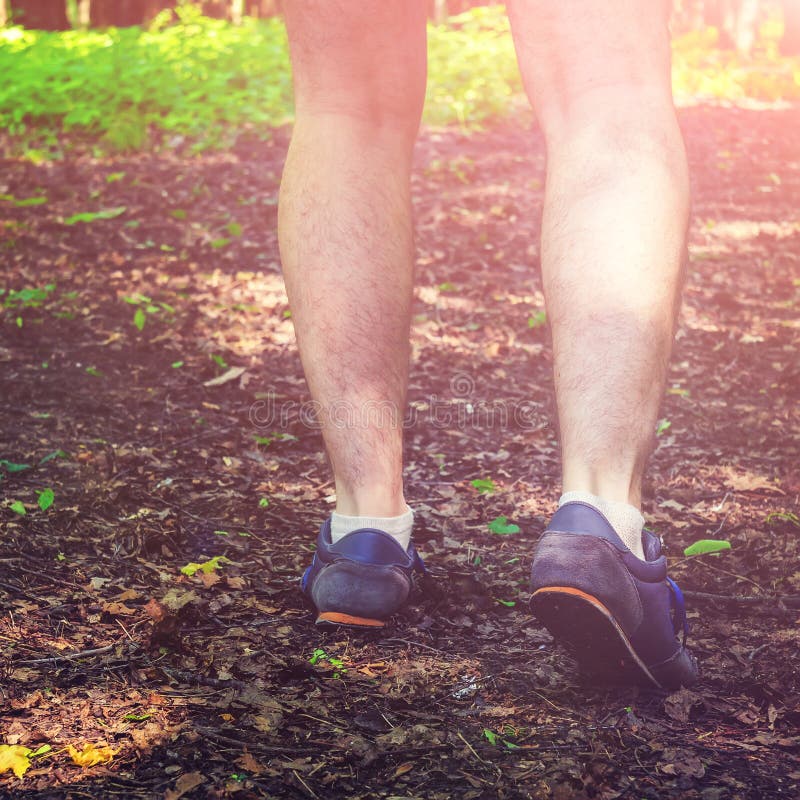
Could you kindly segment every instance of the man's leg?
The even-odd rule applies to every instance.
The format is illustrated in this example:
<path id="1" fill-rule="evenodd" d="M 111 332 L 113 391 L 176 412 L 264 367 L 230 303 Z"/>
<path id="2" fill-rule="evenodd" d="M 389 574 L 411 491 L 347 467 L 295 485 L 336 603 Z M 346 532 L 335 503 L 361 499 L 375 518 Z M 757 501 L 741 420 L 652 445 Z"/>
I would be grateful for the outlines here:
<path id="1" fill-rule="evenodd" d="M 686 157 L 671 98 L 668 5 L 660 0 L 509 0 L 511 19 L 523 79 L 545 135 L 548 163 L 542 234 L 542 264 L 546 302 L 553 336 L 556 390 L 563 464 L 563 491 L 560 507 L 538 545 L 532 569 L 533 609 L 556 637 L 571 645 L 584 667 L 614 679 L 644 681 L 667 688 L 696 681 L 696 664 L 676 636 L 685 623 L 681 593 L 667 577 L 658 538 L 643 531 L 640 511 L 642 474 L 652 446 L 678 309 L 689 201 Z"/>
<path id="2" fill-rule="evenodd" d="M 285 279 L 301 356 L 310 391 L 319 408 L 323 436 L 334 473 L 338 513 L 348 517 L 395 517 L 407 513 L 402 484 L 402 429 L 409 357 L 409 327 L 413 264 L 409 176 L 412 151 L 424 100 L 426 75 L 425 2 L 291 0 L 284 4 L 294 74 L 296 121 L 280 190 L 279 237 Z"/>
<path id="3" fill-rule="evenodd" d="M 542 263 L 545 293 L 553 337 L 556 387 L 563 463 L 563 491 L 590 493 L 605 500 L 640 507 L 642 474 L 652 447 L 677 314 L 689 202 L 687 161 L 671 98 L 668 2 L 647 0 L 513 0 L 509 4 L 522 75 L 546 138 L 548 166 L 542 233 Z"/>

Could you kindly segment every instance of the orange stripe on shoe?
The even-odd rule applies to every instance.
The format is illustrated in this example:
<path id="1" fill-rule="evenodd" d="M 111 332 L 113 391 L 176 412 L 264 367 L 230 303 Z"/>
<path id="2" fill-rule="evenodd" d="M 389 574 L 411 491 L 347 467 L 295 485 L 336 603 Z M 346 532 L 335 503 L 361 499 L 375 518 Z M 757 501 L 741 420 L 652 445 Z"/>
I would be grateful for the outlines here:
<path id="1" fill-rule="evenodd" d="M 659 688 L 664 688 L 652 674 L 648 668 L 635 651 L 626 634 L 607 607 L 595 597 L 591 595 L 573 587 L 565 587 L 554 586 L 538 589 L 533 593 L 532 598 L 538 595 L 551 594 L 564 594 L 578 597 L 588 602 L 600 611 L 610 621 L 625 645 L 632 659 L 652 683 Z"/>
<path id="2" fill-rule="evenodd" d="M 384 627 L 386 622 L 379 620 L 360 617 L 338 612 L 323 612 L 318 615 L 316 622 L 317 624 L 324 623 L 328 623 L 361 627 Z"/>
<path id="3" fill-rule="evenodd" d="M 539 589 L 534 592 L 532 597 L 542 594 L 565 594 L 575 596 L 585 600 L 593 605 L 612 621 L 613 616 L 606 606 L 595 597 L 578 589 L 571 587 L 565 587 L 553 586 Z"/>

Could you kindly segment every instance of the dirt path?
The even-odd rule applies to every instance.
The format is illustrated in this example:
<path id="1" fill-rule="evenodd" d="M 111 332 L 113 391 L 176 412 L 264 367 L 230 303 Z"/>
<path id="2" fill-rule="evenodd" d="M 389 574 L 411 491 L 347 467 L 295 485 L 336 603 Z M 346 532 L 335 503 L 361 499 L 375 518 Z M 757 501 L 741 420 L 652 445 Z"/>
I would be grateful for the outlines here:
<path id="1" fill-rule="evenodd" d="M 86 157 L 37 166 L 6 160 L 0 178 L 0 248 L 7 291 L 3 296 L 0 449 L 4 501 L 0 550 L 0 742 L 53 750 L 34 759 L 24 779 L 0 775 L 0 796 L 16 797 L 559 798 L 755 798 L 797 796 L 800 785 L 799 607 L 769 598 L 800 595 L 799 505 L 800 112 L 698 108 L 681 112 L 693 169 L 694 209 L 686 300 L 646 498 L 650 521 L 668 542 L 674 577 L 689 591 L 749 598 L 740 602 L 691 598 L 692 643 L 705 668 L 702 686 L 670 695 L 586 687 L 527 610 L 527 575 L 532 547 L 556 500 L 558 470 L 548 347 L 535 245 L 542 198 L 544 147 L 525 121 L 471 136 L 427 132 L 420 141 L 415 179 L 419 255 L 408 453 L 408 488 L 419 521 L 416 539 L 435 577 L 388 631 L 366 635 L 316 630 L 297 586 L 332 491 L 316 431 L 304 423 L 307 395 L 297 360 L 277 263 L 276 194 L 286 137 L 192 160 L 176 154 L 102 160 Z M 718 556 L 683 559 L 684 546 L 708 537 L 728 539 L 733 549 Z M 64 749 L 109 744 L 113 760 L 82 769 Z M 500 515 L 521 526 L 518 534 L 492 535 L 486 524 Z M 228 558 L 208 573 L 181 569 L 217 556 Z M 483 495 L 470 485 L 475 478 L 492 478 L 497 491 Z M 245 372 L 216 386 L 203 385 L 233 367 Z M 76 213 L 99 211 L 107 218 L 71 221 Z"/>

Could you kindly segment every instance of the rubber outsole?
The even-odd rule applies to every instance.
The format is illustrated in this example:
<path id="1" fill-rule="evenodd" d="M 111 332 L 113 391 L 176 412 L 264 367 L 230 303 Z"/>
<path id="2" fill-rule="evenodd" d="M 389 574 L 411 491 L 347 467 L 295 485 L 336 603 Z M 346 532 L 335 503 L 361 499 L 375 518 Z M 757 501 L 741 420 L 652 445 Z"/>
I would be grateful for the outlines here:
<path id="1" fill-rule="evenodd" d="M 558 642 L 566 646 L 576 658 L 583 673 L 589 677 L 609 683 L 633 683 L 661 689 L 661 685 L 637 655 L 626 635 L 607 607 L 594 596 L 572 587 L 555 586 L 538 589 L 531 598 L 532 611 Z"/>
<path id="2" fill-rule="evenodd" d="M 316 624 L 340 625 L 352 627 L 367 628 L 385 627 L 386 623 L 385 621 L 356 616 L 338 612 L 321 612 L 316 619 Z"/>

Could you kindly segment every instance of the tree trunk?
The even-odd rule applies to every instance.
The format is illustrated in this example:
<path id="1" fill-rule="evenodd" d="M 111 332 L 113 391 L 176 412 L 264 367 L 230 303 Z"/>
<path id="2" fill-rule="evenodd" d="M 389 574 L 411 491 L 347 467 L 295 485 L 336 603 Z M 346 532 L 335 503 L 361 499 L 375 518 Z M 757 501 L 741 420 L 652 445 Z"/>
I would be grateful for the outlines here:
<path id="1" fill-rule="evenodd" d="M 0 28 L 6 25 L 8 21 L 8 16 L 7 11 L 6 0 L 0 0 Z"/>
<path id="2" fill-rule="evenodd" d="M 759 12 L 759 0 L 738 0 L 735 17 L 735 26 L 733 32 L 734 43 L 737 51 L 743 54 L 750 54 L 756 41 Z"/>
<path id="3" fill-rule="evenodd" d="M 800 55 L 800 0 L 783 0 L 784 33 L 780 43 L 780 50 L 782 55 L 793 56 Z"/>
<path id="4" fill-rule="evenodd" d="M 758 22 L 759 0 L 706 0 L 704 7 L 704 20 L 706 25 L 715 27 L 719 35 L 717 45 L 722 49 L 736 49 L 739 53 L 747 54 L 751 51 L 756 39 Z"/>
<path id="5" fill-rule="evenodd" d="M 11 0 L 11 11 L 13 22 L 22 25 L 27 28 L 56 31 L 70 29 L 70 25 L 67 17 L 65 0 Z"/>

